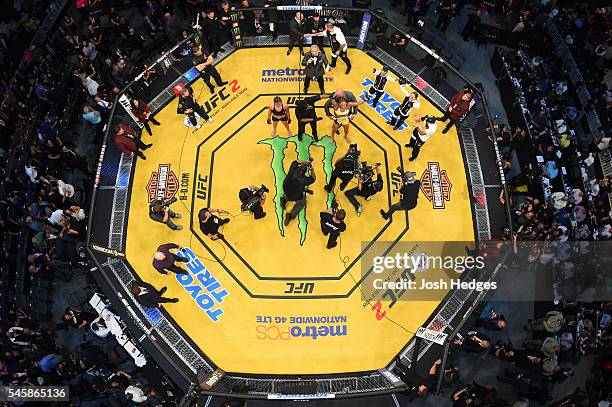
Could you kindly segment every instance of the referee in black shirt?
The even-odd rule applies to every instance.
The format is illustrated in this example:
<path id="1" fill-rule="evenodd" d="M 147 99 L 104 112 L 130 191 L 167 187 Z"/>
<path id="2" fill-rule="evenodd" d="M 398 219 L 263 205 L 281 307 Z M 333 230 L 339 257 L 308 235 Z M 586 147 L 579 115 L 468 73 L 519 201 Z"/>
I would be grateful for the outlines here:
<path id="1" fill-rule="evenodd" d="M 221 77 L 215 66 L 213 65 L 214 57 L 203 50 L 201 44 L 198 44 L 193 46 L 193 66 L 199 71 L 200 75 L 213 94 L 215 89 L 210 80 L 211 76 L 215 80 L 216 84 L 220 87 L 227 85 L 227 82 L 222 81 Z"/>
<path id="2" fill-rule="evenodd" d="M 309 124 L 311 129 L 312 135 L 315 141 L 318 141 L 317 122 L 320 118 L 316 114 L 315 104 L 318 100 L 329 98 L 330 94 L 324 94 L 307 97 L 296 102 L 295 113 L 298 123 L 298 139 L 301 141 L 305 133 L 306 125 Z"/>
<path id="3" fill-rule="evenodd" d="M 360 174 L 358 180 L 358 186 L 346 191 L 345 190 L 345 195 L 354 207 L 357 213 L 359 217 L 362 211 L 362 206 L 355 197 L 358 196 L 364 197 L 366 200 L 370 200 L 372 196 L 383 190 L 383 182 L 380 170 L 380 164 L 377 163 L 375 167 L 377 175 L 376 179 L 373 179 L 373 173 L 367 174 Z"/>

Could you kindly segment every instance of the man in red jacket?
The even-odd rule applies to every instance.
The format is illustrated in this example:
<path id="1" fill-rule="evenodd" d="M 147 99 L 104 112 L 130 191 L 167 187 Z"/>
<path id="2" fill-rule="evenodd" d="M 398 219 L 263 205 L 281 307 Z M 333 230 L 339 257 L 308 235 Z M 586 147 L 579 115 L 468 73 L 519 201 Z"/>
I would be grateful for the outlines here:
<path id="1" fill-rule="evenodd" d="M 473 89 L 467 88 L 465 90 L 453 96 L 447 109 L 443 116 L 436 118 L 439 121 L 443 121 L 450 120 L 442 132 L 444 134 L 448 132 L 450 128 L 463 118 L 468 112 L 471 106 L 471 103 L 474 93 Z"/>
<path id="2" fill-rule="evenodd" d="M 114 141 L 117 148 L 125 154 L 129 156 L 136 155 L 146 161 L 146 158 L 140 149 L 145 150 L 151 147 L 153 145 L 143 143 L 136 135 L 133 129 L 123 123 L 121 123 L 116 126 L 115 130 L 116 132 Z"/>

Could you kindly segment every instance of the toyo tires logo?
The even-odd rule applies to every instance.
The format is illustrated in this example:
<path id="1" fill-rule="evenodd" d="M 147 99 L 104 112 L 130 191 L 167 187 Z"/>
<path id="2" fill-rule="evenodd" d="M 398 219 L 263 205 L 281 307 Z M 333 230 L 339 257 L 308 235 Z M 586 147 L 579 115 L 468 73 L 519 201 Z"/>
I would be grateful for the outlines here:
<path id="1" fill-rule="evenodd" d="M 332 159 L 336 150 L 336 144 L 328 135 L 318 141 L 314 141 L 312 137 L 305 134 L 301 142 L 295 135 L 287 138 L 278 136 L 259 141 L 259 144 L 265 144 L 269 145 L 272 151 L 271 167 L 274 174 L 275 182 L 275 195 L 273 201 L 280 235 L 284 237 L 283 210 L 281 204 L 281 198 L 284 194 L 283 189 L 283 183 L 287 175 L 283 164 L 285 158 L 293 156 L 291 163 L 295 159 L 307 161 L 311 158 L 311 148 L 319 148 L 323 150 L 323 157 L 322 164 L 326 183 L 330 179 L 333 169 Z M 300 245 L 303 245 L 306 239 L 308 222 L 306 218 L 306 209 L 304 208 L 298 215 L 297 219 L 300 232 Z M 327 194 L 326 206 L 330 208 L 334 195 L 333 191 Z M 287 149 L 291 146 L 293 151 Z M 288 207 L 293 204 L 288 203 Z"/>

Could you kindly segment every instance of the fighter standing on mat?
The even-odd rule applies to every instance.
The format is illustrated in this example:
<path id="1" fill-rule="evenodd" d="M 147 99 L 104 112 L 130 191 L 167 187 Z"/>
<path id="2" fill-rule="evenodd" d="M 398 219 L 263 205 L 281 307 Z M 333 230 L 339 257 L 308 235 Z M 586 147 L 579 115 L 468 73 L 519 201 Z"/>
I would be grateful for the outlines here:
<path id="1" fill-rule="evenodd" d="M 364 99 L 360 99 L 356 102 L 349 102 L 343 98 L 339 98 L 332 101 L 333 110 L 331 109 L 332 128 L 331 133 L 331 137 L 335 142 L 335 136 L 338 130 L 342 127 L 344 131 L 344 137 L 347 142 L 351 144 L 351 140 L 349 136 L 350 124 L 354 117 L 352 113 L 352 108 L 364 103 Z"/>
<path id="2" fill-rule="evenodd" d="M 282 122 L 286 129 L 288 133 L 288 137 L 292 137 L 292 133 L 288 125 L 291 124 L 291 118 L 289 106 L 283 102 L 280 96 L 275 96 L 272 104 L 269 105 L 268 110 L 267 123 L 272 125 L 272 131 L 271 138 L 276 136 L 278 122 Z"/>

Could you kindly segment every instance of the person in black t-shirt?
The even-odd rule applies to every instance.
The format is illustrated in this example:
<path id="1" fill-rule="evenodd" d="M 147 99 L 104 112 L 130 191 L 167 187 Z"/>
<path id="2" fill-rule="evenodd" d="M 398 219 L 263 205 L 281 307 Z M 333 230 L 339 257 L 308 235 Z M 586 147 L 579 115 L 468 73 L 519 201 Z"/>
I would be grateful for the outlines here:
<path id="1" fill-rule="evenodd" d="M 418 196 L 420 189 L 420 181 L 414 179 L 414 173 L 410 172 L 406 172 L 402 178 L 401 176 L 401 185 L 400 189 L 401 201 L 390 206 L 388 213 L 381 209 L 380 212 L 384 220 L 386 220 L 390 218 L 395 211 L 402 210 L 409 211 L 417 206 Z"/>
<path id="2" fill-rule="evenodd" d="M 357 215 L 360 216 L 362 209 L 362 205 L 356 200 L 355 196 L 365 197 L 366 200 L 370 200 L 372 196 L 383 190 L 383 182 L 380 170 L 380 165 L 378 162 L 375 166 L 375 170 L 377 174 L 377 178 L 373 180 L 373 173 L 363 174 L 360 173 L 358 180 L 358 186 L 347 191 L 345 191 L 345 195 L 354 207 L 357 212 Z"/>
<path id="3" fill-rule="evenodd" d="M 305 23 L 305 27 L 304 32 L 312 35 L 312 44 L 316 44 L 323 53 L 323 35 L 318 35 L 325 32 L 325 23 L 324 19 L 321 19 L 321 15 L 316 14 L 307 18 Z"/>
<path id="4" fill-rule="evenodd" d="M 338 178 L 342 181 L 339 189 L 343 191 L 348 184 L 355 175 L 356 165 L 360 152 L 356 149 L 356 145 L 351 145 L 347 153 L 343 156 L 336 160 L 335 165 L 328 184 L 324 187 L 327 192 L 330 192 L 334 189 L 336 181 Z"/>
<path id="5" fill-rule="evenodd" d="M 296 202 L 291 211 L 285 215 L 284 225 L 287 226 L 291 220 L 297 217 L 299 213 L 306 205 L 306 198 L 305 191 L 306 187 L 314 183 L 316 179 L 316 175 L 313 167 L 310 161 L 295 160 L 291 164 L 288 172 L 283 184 L 283 188 L 284 194 L 281 198 L 281 205 L 284 211 L 287 202 L 292 200 Z"/>
<path id="6" fill-rule="evenodd" d="M 298 123 L 298 139 L 301 141 L 305 132 L 306 124 L 309 124 L 311 129 L 312 135 L 315 141 L 318 141 L 317 121 L 321 119 L 316 114 L 315 104 L 318 100 L 329 98 L 330 94 L 324 94 L 307 97 L 296 102 L 295 113 Z"/>
<path id="7" fill-rule="evenodd" d="M 334 214 L 332 209 L 325 212 L 320 212 L 321 229 L 324 235 L 330 235 L 327 244 L 327 250 L 337 246 L 337 240 L 341 233 L 346 230 L 346 224 L 343 222 L 346 216 L 346 212 L 342 209 L 337 210 Z"/>
<path id="8" fill-rule="evenodd" d="M 215 66 L 213 64 L 214 59 L 213 56 L 204 51 L 200 43 L 193 46 L 193 56 L 194 54 L 193 63 L 194 67 L 200 72 L 200 75 L 213 94 L 215 89 L 210 80 L 211 76 L 215 80 L 216 84 L 220 87 L 227 85 L 227 82 L 222 81 L 221 77 Z"/>
<path id="9" fill-rule="evenodd" d="M 198 216 L 200 230 L 207 236 L 212 240 L 222 239 L 224 237 L 223 234 L 219 233 L 219 229 L 223 224 L 229 223 L 230 219 L 222 219 L 217 216 L 212 214 L 212 212 L 219 214 L 228 214 L 228 212 L 223 210 L 217 209 L 208 208 L 204 208 L 199 211 Z"/>

